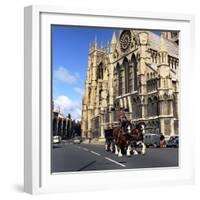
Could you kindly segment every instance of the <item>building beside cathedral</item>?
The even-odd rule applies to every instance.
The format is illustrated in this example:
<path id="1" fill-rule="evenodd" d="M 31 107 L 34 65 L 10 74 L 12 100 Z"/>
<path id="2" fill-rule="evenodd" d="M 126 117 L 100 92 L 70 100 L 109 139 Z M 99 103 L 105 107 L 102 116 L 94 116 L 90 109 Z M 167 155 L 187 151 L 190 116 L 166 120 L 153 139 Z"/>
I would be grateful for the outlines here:
<path id="1" fill-rule="evenodd" d="M 120 109 L 125 110 L 128 117 L 134 125 L 140 122 L 144 122 L 146 124 L 145 128 L 146 132 L 157 133 L 161 133 L 167 136 L 178 134 L 178 114 L 179 92 L 179 50 L 178 45 L 179 43 L 178 32 L 163 32 L 159 33 L 148 31 L 129 30 L 120 30 L 118 38 L 114 32 L 111 42 L 105 46 L 99 47 L 96 41 L 91 44 L 89 50 L 87 76 L 85 83 L 85 91 L 82 103 L 82 122 L 81 126 L 83 138 L 96 138 L 99 140 L 104 139 L 104 131 L 119 124 L 118 113 Z"/>
<path id="2" fill-rule="evenodd" d="M 61 112 L 60 107 L 55 106 L 53 102 L 52 111 L 52 136 L 60 136 L 62 140 L 70 139 L 76 136 L 80 136 L 81 134 L 81 122 L 77 120 L 75 120 L 71 118 L 71 114 L 65 115 L 65 114 Z"/>

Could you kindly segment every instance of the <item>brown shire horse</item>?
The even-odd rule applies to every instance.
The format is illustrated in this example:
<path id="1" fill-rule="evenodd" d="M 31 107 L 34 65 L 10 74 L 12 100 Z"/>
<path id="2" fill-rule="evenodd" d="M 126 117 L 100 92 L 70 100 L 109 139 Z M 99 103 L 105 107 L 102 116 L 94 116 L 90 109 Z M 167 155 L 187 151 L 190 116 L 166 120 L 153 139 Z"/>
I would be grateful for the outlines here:
<path id="1" fill-rule="evenodd" d="M 128 145 L 128 141 L 130 140 L 131 136 L 131 131 L 132 127 L 131 122 L 127 120 L 124 124 L 124 127 L 123 128 L 119 127 L 114 128 L 113 131 L 113 142 L 114 144 L 115 154 L 119 156 L 120 158 L 122 155 L 122 151 L 127 149 Z"/>
<path id="2" fill-rule="evenodd" d="M 133 147 L 133 154 L 136 155 L 139 153 L 136 150 L 136 146 L 140 144 L 142 147 L 141 155 L 142 154 L 144 155 L 146 151 L 146 147 L 143 141 L 143 137 L 144 125 L 143 123 L 138 123 L 140 124 L 136 125 L 136 128 L 132 129 L 132 125 L 130 121 L 127 121 L 124 128 L 118 127 L 113 129 L 113 138 L 115 153 L 117 155 L 120 157 L 122 156 L 122 151 L 125 150 L 126 150 L 126 154 L 127 156 L 131 156 L 131 151 Z"/>
<path id="3" fill-rule="evenodd" d="M 143 146 L 142 147 L 141 153 L 143 156 L 146 152 L 146 145 L 144 143 L 144 134 L 145 124 L 143 122 L 139 122 L 141 123 L 138 123 L 134 129 L 133 128 L 131 132 L 130 136 L 131 134 L 131 139 L 129 141 L 128 147 L 127 149 L 128 155 L 131 153 L 129 153 L 131 149 L 131 147 L 135 148 L 133 150 L 133 154 L 136 155 L 139 153 L 136 151 L 136 147 L 139 145 Z"/>

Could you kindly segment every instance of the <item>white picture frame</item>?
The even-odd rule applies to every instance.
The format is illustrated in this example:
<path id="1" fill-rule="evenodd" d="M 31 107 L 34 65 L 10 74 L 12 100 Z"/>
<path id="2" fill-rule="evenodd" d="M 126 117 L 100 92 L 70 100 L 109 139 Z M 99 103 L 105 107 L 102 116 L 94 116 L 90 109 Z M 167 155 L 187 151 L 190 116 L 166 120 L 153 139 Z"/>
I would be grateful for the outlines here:
<path id="1" fill-rule="evenodd" d="M 25 44 L 24 49 L 25 59 L 24 63 L 25 87 L 25 103 L 24 152 L 24 191 L 33 194 L 64 192 L 72 192 L 111 189 L 120 189 L 121 187 L 133 189 L 135 187 L 153 186 L 173 184 L 186 184 L 194 182 L 194 131 L 192 131 L 189 123 L 192 112 L 191 106 L 193 101 L 190 95 L 191 90 L 193 73 L 191 69 L 194 65 L 193 61 L 194 37 L 194 17 L 190 15 L 144 12 L 104 10 L 89 10 L 73 8 L 68 8 L 52 6 L 30 6 L 25 8 Z M 51 147 L 50 127 L 51 119 L 51 113 L 50 109 L 51 101 L 51 72 L 50 29 L 50 24 L 94 26 L 149 29 L 180 30 L 180 64 L 181 68 L 180 73 L 180 127 L 181 137 L 179 153 L 180 166 L 174 168 L 136 169 L 130 170 L 93 172 L 81 173 L 67 173 L 60 175 L 52 175 L 50 171 Z"/>

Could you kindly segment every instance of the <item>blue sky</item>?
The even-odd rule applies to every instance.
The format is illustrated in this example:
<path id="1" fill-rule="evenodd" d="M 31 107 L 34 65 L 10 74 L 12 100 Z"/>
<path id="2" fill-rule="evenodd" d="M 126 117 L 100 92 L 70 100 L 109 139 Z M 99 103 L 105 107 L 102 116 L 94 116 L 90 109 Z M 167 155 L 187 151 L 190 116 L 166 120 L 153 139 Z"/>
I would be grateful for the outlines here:
<path id="1" fill-rule="evenodd" d="M 88 56 L 89 42 L 93 42 L 96 36 L 99 45 L 100 47 L 101 41 L 106 42 L 111 41 L 113 30 L 117 34 L 119 31 L 119 29 L 104 28 L 84 27 L 62 26 L 53 25 L 52 28 L 52 60 L 53 82 L 53 97 L 55 106 L 60 108 L 61 111 L 65 114 L 71 113 L 73 118 L 80 119 L 82 99 L 84 88 L 84 84 L 86 76 L 87 68 Z"/>

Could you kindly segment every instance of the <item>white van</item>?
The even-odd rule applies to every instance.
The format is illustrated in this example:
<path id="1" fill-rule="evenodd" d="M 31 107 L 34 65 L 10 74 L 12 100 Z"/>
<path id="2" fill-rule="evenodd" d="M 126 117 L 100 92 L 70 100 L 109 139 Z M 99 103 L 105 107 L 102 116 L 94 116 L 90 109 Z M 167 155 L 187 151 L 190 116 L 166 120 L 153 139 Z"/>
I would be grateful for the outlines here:
<path id="1" fill-rule="evenodd" d="M 153 146 L 154 147 L 160 147 L 160 135 L 159 134 L 151 133 L 145 133 L 144 138 L 144 142 L 147 147 Z"/>

